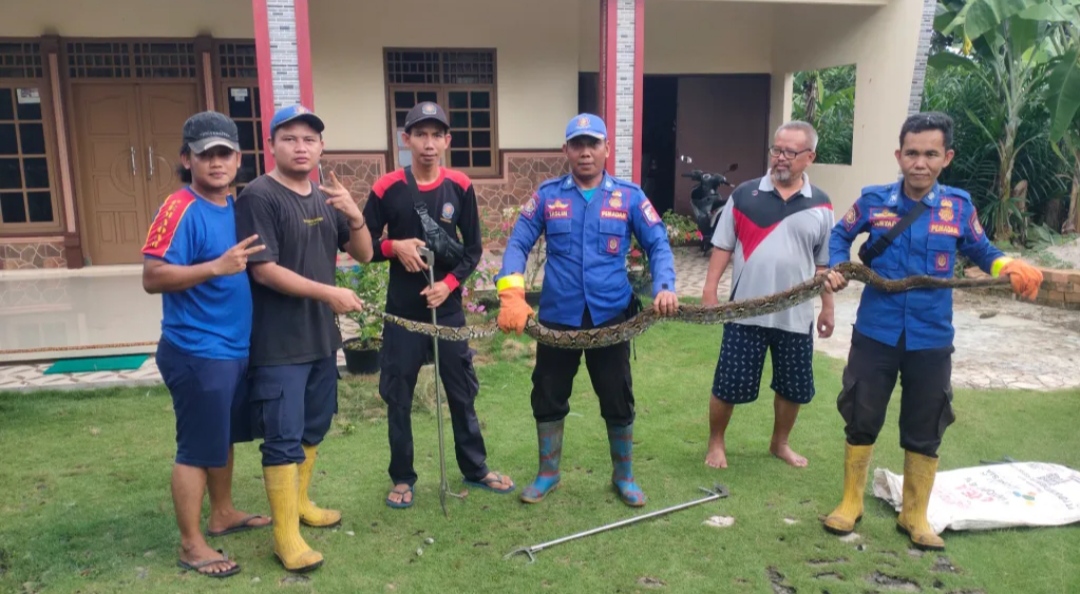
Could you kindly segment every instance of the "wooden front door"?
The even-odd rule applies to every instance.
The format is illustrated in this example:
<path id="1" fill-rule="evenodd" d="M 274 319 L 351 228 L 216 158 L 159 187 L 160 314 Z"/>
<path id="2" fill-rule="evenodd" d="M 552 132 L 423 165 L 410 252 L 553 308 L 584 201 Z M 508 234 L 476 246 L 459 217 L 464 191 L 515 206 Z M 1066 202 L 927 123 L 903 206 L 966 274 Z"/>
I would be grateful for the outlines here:
<path id="1" fill-rule="evenodd" d="M 194 84 L 88 83 L 75 85 L 74 92 L 80 167 L 80 202 L 91 264 L 136 264 L 142 261 L 141 249 L 150 223 L 163 200 L 178 187 L 179 181 L 175 173 L 183 122 L 198 110 L 197 89 Z"/>
<path id="2" fill-rule="evenodd" d="M 182 128 L 185 121 L 199 111 L 197 90 L 194 85 L 176 84 L 159 84 L 155 85 L 140 85 L 140 118 L 143 125 L 145 149 L 149 215 L 151 221 L 166 198 L 180 187 L 181 182 L 176 173 L 182 141 Z"/>
<path id="3" fill-rule="evenodd" d="M 764 175 L 768 165 L 767 150 L 771 133 L 768 129 L 770 94 L 770 75 L 703 75 L 678 77 L 677 104 L 676 160 L 681 154 L 694 158 L 691 165 L 676 161 L 675 194 L 675 211 L 681 214 L 691 215 L 690 192 L 695 182 L 680 175 L 698 169 L 711 173 L 724 173 L 732 163 L 738 163 L 738 170 L 727 177 L 733 185 Z M 731 188 L 720 188 L 721 193 L 727 196 Z"/>

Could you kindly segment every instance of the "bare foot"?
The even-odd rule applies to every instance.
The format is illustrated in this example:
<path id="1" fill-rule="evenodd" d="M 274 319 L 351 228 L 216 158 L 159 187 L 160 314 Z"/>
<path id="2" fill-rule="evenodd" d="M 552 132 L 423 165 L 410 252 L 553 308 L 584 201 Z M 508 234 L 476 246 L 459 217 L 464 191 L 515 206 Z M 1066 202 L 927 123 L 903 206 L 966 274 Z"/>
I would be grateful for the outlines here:
<path id="1" fill-rule="evenodd" d="M 712 468 L 723 469 L 727 468 L 727 462 L 726 458 L 725 445 L 723 440 L 714 440 L 710 439 L 705 463 Z"/>
<path id="2" fill-rule="evenodd" d="M 220 532 L 243 525 L 253 528 L 262 527 L 271 523 L 271 518 L 263 515 L 258 515 L 244 522 L 245 518 L 255 515 L 234 508 L 226 511 L 212 513 L 209 522 L 208 528 L 210 533 L 216 533 Z"/>
<path id="3" fill-rule="evenodd" d="M 221 560 L 202 566 L 197 569 L 198 573 L 203 574 L 216 574 L 226 572 L 232 570 L 237 564 L 233 561 L 228 559 L 224 559 L 222 553 L 210 548 L 204 541 L 203 543 L 187 546 L 181 546 L 180 557 L 181 561 L 190 565 L 195 565 L 202 562 L 213 560 Z"/>
<path id="4" fill-rule="evenodd" d="M 395 504 L 408 504 L 412 502 L 413 493 L 407 484 L 396 484 L 388 495 L 388 500 Z"/>
<path id="5" fill-rule="evenodd" d="M 794 467 L 802 468 L 808 466 L 808 460 L 802 456 L 793 451 L 787 443 L 779 444 L 770 444 L 770 451 L 773 455 Z"/>

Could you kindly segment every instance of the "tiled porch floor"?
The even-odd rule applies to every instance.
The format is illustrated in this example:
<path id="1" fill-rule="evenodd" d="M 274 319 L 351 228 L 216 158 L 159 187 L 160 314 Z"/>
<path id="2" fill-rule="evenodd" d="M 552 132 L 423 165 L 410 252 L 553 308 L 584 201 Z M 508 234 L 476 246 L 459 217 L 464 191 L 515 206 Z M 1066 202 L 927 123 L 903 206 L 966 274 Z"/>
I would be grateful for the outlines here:
<path id="1" fill-rule="evenodd" d="M 43 373 L 57 357 L 94 356 L 134 353 L 154 353 L 160 332 L 161 296 L 147 295 L 141 288 L 141 266 L 87 268 L 79 271 L 60 271 L 0 272 L 0 390 L 77 389 L 160 383 L 161 379 L 152 355 L 138 370 L 47 375 Z M 676 267 L 680 295 L 697 297 L 704 282 L 708 260 L 690 249 L 676 249 Z M 342 329 L 346 338 L 355 335 L 351 322 L 342 318 Z M 115 345 L 119 343 L 143 343 L 125 347 L 87 348 L 95 345 Z M 338 365 L 344 370 L 344 354 L 338 351 Z M 726 290 L 726 283 L 722 283 L 721 294 Z M 73 347 L 81 347 L 78 351 L 65 350 Z"/>

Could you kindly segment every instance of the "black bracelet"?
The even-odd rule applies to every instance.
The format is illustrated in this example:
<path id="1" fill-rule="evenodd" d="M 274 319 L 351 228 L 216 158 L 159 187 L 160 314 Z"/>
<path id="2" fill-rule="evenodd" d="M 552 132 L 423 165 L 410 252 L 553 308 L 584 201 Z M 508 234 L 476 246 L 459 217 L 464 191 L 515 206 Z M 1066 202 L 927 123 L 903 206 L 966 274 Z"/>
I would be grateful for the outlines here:
<path id="1" fill-rule="evenodd" d="M 352 231 L 358 231 L 364 229 L 366 226 L 366 218 L 364 218 L 362 225 L 358 227 L 353 227 L 350 223 L 349 228 Z"/>

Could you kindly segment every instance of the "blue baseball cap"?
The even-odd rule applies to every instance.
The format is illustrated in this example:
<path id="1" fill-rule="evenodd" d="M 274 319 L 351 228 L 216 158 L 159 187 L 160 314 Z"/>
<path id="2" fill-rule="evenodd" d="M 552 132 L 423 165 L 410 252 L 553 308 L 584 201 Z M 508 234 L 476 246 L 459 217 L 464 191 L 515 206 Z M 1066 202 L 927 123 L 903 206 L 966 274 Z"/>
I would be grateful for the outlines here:
<path id="1" fill-rule="evenodd" d="M 592 114 L 584 113 L 576 116 L 568 123 L 566 130 L 566 140 L 568 141 L 578 136 L 588 136 L 603 140 L 607 138 L 607 130 L 604 122 L 599 116 Z"/>
<path id="2" fill-rule="evenodd" d="M 298 120 L 303 121 L 310 125 L 315 131 L 321 133 L 325 128 L 323 121 L 304 106 L 299 104 L 294 104 L 280 109 L 275 113 L 271 121 L 270 128 L 270 133 L 272 137 L 276 130 L 284 124 Z"/>

